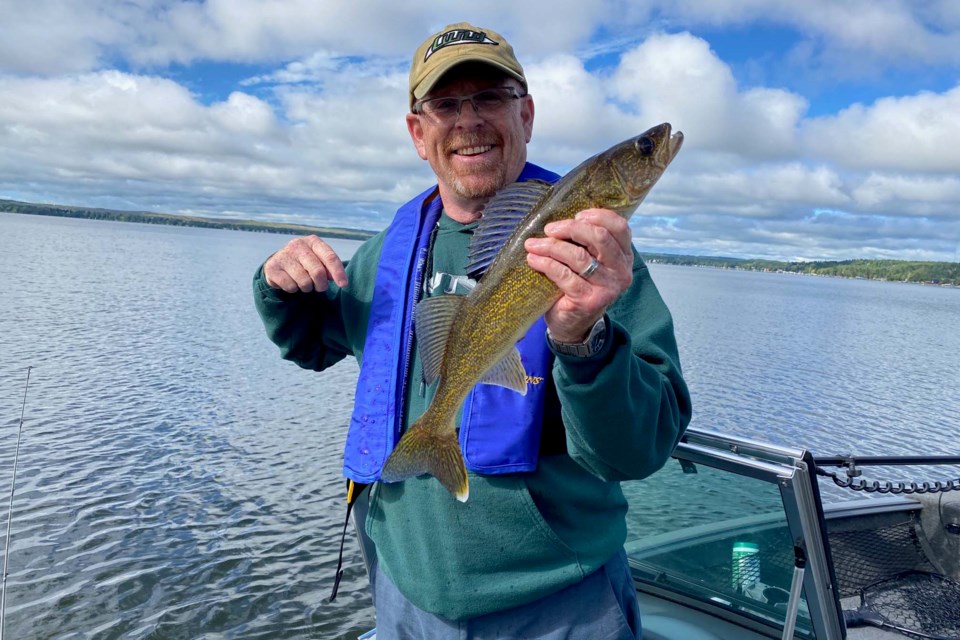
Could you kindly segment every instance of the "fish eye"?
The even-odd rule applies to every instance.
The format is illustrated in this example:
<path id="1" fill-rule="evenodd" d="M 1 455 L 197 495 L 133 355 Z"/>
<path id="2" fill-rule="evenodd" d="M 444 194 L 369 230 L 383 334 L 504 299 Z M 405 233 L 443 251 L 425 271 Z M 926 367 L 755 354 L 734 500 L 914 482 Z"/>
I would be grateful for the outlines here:
<path id="1" fill-rule="evenodd" d="M 636 141 L 636 146 L 638 150 L 642 155 L 646 156 L 651 154 L 655 148 L 655 143 L 649 136 L 645 136 Z"/>

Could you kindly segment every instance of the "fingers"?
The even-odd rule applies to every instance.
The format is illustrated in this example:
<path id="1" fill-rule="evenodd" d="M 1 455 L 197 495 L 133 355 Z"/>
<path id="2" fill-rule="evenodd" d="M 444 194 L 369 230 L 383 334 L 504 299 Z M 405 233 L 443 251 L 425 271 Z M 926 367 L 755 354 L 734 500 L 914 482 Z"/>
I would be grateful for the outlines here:
<path id="1" fill-rule="evenodd" d="M 574 219 L 555 222 L 548 225 L 545 230 L 547 236 L 575 242 L 586 247 L 589 253 L 604 262 L 603 257 L 607 256 L 614 257 L 619 254 L 632 254 L 631 246 L 632 242 L 630 229 L 626 219 L 610 210 L 602 209 L 588 209 L 577 214 Z"/>
<path id="2" fill-rule="evenodd" d="M 347 286 L 348 282 L 343 263 L 332 248 L 317 236 L 308 236 L 294 239 L 267 260 L 264 265 L 264 274 L 267 284 L 272 287 L 281 289 L 289 293 L 298 292 L 325 291 L 328 287 L 328 283 L 331 279 L 341 287 Z"/>
<path id="3" fill-rule="evenodd" d="M 579 276 L 589 268 L 594 258 L 586 247 L 556 238 L 532 238 L 526 242 L 525 247 L 529 253 L 528 263 L 534 268 L 541 271 L 561 287 L 569 280 L 569 286 L 578 287 L 586 286 L 586 282 Z M 602 263 L 591 276 L 596 276 L 602 267 Z"/>
<path id="4" fill-rule="evenodd" d="M 592 209 L 581 212 L 573 219 L 551 223 L 546 226 L 546 238 L 530 238 L 525 245 L 530 266 L 550 277 L 565 293 L 572 294 L 583 291 L 587 280 L 594 285 L 613 280 L 618 293 L 629 284 L 632 277 L 633 258 L 630 229 L 625 219 L 610 210 Z M 549 258 L 558 264 L 553 264 L 541 258 Z M 595 269 L 592 265 L 595 259 L 598 263 Z"/>
<path id="5" fill-rule="evenodd" d="M 546 276 L 558 287 L 563 295 L 545 315 L 551 334 L 561 341 L 576 341 L 582 338 L 610 304 L 631 285 L 633 278 L 633 255 L 630 229 L 625 220 L 613 211 L 601 209 L 592 209 L 581 212 L 573 219 L 551 223 L 545 228 L 546 237 L 528 239 L 525 244 L 528 265 Z M 598 264 L 594 270 L 591 265 L 595 259 Z"/>
<path id="6" fill-rule="evenodd" d="M 536 252 L 541 251 L 541 246 L 530 240 L 528 244 L 527 264 L 533 269 L 542 273 L 552 281 L 565 295 L 580 297 L 587 296 L 591 285 L 575 271 L 564 262 L 550 255 L 543 255 Z M 553 254 L 548 247 L 544 253 Z M 563 244 L 558 242 L 557 245 Z"/>
<path id="7" fill-rule="evenodd" d="M 306 239 L 310 244 L 313 249 L 313 254 L 320 259 L 321 264 L 325 269 L 327 273 L 327 279 L 322 281 L 325 290 L 327 280 L 332 280 L 340 287 L 346 287 L 348 284 L 348 280 L 344 266 L 338 255 L 329 245 L 319 238 L 315 236 L 308 236 Z"/>

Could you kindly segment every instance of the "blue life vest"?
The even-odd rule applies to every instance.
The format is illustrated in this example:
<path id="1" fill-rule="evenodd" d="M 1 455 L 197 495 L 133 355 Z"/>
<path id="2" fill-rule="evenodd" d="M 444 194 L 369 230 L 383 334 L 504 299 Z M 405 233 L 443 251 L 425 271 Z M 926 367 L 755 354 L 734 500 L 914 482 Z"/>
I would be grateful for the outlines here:
<path id="1" fill-rule="evenodd" d="M 386 232 L 377 272 L 354 407 L 345 447 L 344 476 L 357 482 L 369 483 L 378 479 L 383 465 L 400 438 L 404 414 L 404 402 L 413 359 L 413 308 L 419 299 L 424 279 L 433 274 L 424 274 L 431 233 L 443 209 L 435 185 L 401 207 Z M 545 343 L 545 323 L 541 317 L 517 344 L 529 381 L 526 395 L 495 385 L 477 384 L 465 400 L 459 434 L 459 440 L 467 468 L 480 474 L 500 474 L 535 471 L 537 464 L 547 378 L 553 357 Z M 555 182 L 560 176 L 527 162 L 518 181 L 536 179 Z"/>

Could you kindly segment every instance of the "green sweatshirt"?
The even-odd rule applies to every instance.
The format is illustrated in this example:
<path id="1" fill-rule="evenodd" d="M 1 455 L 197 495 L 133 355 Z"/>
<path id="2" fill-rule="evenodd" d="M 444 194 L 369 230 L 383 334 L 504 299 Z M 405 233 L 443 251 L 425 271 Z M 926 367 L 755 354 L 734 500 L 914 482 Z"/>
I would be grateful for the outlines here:
<path id="1" fill-rule="evenodd" d="M 682 377 L 671 317 L 639 255 L 635 255 L 633 285 L 608 309 L 609 329 L 602 351 L 588 358 L 557 355 L 549 379 L 539 466 L 534 473 L 486 476 L 469 473 L 470 497 L 466 503 L 457 502 L 434 478 L 425 476 L 391 484 L 375 484 L 365 528 L 375 543 L 379 564 L 404 595 L 419 608 L 458 621 L 528 603 L 577 582 L 606 562 L 623 547 L 627 506 L 619 481 L 647 477 L 667 461 L 691 417 L 690 396 Z M 291 294 L 268 287 L 260 269 L 254 277 L 254 299 L 270 339 L 280 347 L 281 356 L 309 369 L 322 370 L 350 354 L 361 361 L 383 232 L 362 245 L 347 265 L 350 286 L 342 290 L 332 283 L 327 293 Z M 442 215 L 431 255 L 433 273 L 465 274 L 468 248 L 475 224 L 462 225 Z M 422 389 L 420 359 L 416 356 L 408 389 L 406 424 L 410 424 L 427 408 L 433 389 Z"/>

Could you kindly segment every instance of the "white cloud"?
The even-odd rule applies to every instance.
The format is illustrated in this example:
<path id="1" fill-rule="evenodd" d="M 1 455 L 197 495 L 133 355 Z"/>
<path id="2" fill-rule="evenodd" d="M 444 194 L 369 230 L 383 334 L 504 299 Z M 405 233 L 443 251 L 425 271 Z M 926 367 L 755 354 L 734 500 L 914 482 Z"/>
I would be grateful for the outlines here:
<path id="1" fill-rule="evenodd" d="M 529 151 L 531 157 L 549 157 L 557 169 L 568 169 L 598 151 L 642 130 L 637 130 L 631 115 L 623 113 L 607 100 L 606 83 L 600 78 L 587 72 L 581 61 L 572 55 L 554 55 L 541 62 L 527 65 L 526 72 L 536 109 L 533 141 Z"/>
<path id="2" fill-rule="evenodd" d="M 844 166 L 856 169 L 880 168 L 901 171 L 929 171 L 956 174 L 960 164 L 960 90 L 960 85 L 942 94 L 927 92 L 912 96 L 884 98 L 869 106 L 855 104 L 835 115 L 813 119 L 804 126 L 805 145 L 811 155 L 826 157 Z"/>
<path id="3" fill-rule="evenodd" d="M 650 37 L 637 47 L 625 53 L 612 79 L 614 96 L 648 122 L 669 120 L 687 133 L 691 144 L 705 149 L 733 151 L 740 154 L 761 157 L 790 156 L 794 150 L 796 126 L 807 105 L 802 97 L 779 89 L 757 88 L 740 91 L 730 69 L 709 47 L 706 41 L 686 33 L 672 35 L 658 34 Z"/>
<path id="4" fill-rule="evenodd" d="M 187 193 L 215 189 L 219 186 L 251 192 L 273 187 L 275 180 L 289 170 L 276 151 L 285 141 L 268 106 L 252 96 L 235 93 L 225 102 L 203 107 L 185 88 L 169 80 L 112 71 L 58 79 L 0 79 L 0 142 L 9 152 L 0 156 L 0 175 L 6 176 L 6 187 L 45 176 L 47 190 L 73 182 L 99 185 L 120 193 L 136 194 L 146 184 Z"/>
<path id="5" fill-rule="evenodd" d="M 670 200 L 691 213 L 729 214 L 747 218 L 767 218 L 802 217 L 815 207 L 842 207 L 851 204 L 851 198 L 845 193 L 842 178 L 828 167 L 809 167 L 795 162 L 764 165 L 736 170 L 701 171 L 687 176 Z"/>
<path id="6" fill-rule="evenodd" d="M 268 137 L 277 131 L 277 122 L 271 107 L 257 98 L 240 92 L 232 92 L 226 102 L 214 104 L 210 108 L 210 114 L 213 119 L 223 126 L 224 130 L 234 134 L 242 135 L 263 136 Z"/>
<path id="7" fill-rule="evenodd" d="M 305 0 L 264 3 L 252 0 L 194 2 L 14 0 L 0 34 L 0 196 L 102 206 L 255 216 L 380 228 L 399 203 L 422 190 L 432 179 L 428 166 L 416 156 L 404 125 L 409 49 L 428 33 L 460 18 L 502 27 L 522 57 L 537 107 L 530 159 L 562 172 L 605 147 L 665 120 L 686 133 L 684 150 L 634 220 L 638 239 L 646 245 L 740 255 L 842 257 L 845 251 L 952 257 L 960 244 L 960 223 L 953 221 L 960 206 L 960 119 L 960 89 L 895 96 L 849 107 L 833 115 L 809 118 L 806 97 L 779 87 L 745 84 L 705 40 L 676 26 L 767 23 L 791 26 L 806 35 L 809 55 L 822 60 L 856 51 L 865 65 L 892 56 L 947 65 L 957 54 L 946 49 L 960 27 L 956 4 L 927 2 L 921 10 L 908 3 L 816 2 L 821 11 L 811 16 L 790 2 L 745 1 L 660 3 L 492 2 L 465 11 L 438 0 L 413 8 L 384 2 L 321 3 Z M 161 76 L 166 64 L 204 59 L 255 63 L 265 69 L 213 103 L 191 92 L 192 77 L 179 82 Z M 622 50 L 619 60 L 605 55 L 598 69 L 590 57 Z M 31 40 L 47 34 L 45 48 L 30 47 Z M 113 58 L 136 71 L 110 70 Z M 847 24 L 855 12 L 862 12 L 863 24 Z M 898 31 L 916 42 L 893 43 Z"/>
<path id="8" fill-rule="evenodd" d="M 801 3 L 790 0 L 658 0 L 647 3 L 612 0 L 588 3 L 577 0 L 493 0 L 473 7 L 453 6 L 445 0 L 429 0 L 415 5 L 377 0 L 358 0 L 354 2 L 317 2 L 313 0 L 178 0 L 90 0 L 7 0 L 0 29 L 0 68 L 9 72 L 50 74 L 97 69 L 116 55 L 146 67 L 205 60 L 272 62 L 304 58 L 317 50 L 408 58 L 411 33 L 423 36 L 451 22 L 465 19 L 481 25 L 499 25 L 524 57 L 540 57 L 596 45 L 589 41 L 601 24 L 611 41 L 645 37 L 653 16 L 661 27 L 713 27 L 758 22 L 796 29 L 803 36 L 815 57 L 846 64 L 869 64 L 871 59 L 896 64 L 956 64 L 960 57 L 960 16 L 953 0 L 918 3 L 902 0 L 879 3 L 868 0 L 811 0 Z"/>
<path id="9" fill-rule="evenodd" d="M 854 188 L 852 194 L 858 207 L 868 211 L 880 211 L 905 218 L 920 217 L 960 220 L 958 205 L 960 201 L 960 178 L 953 176 L 944 177 L 930 176 L 914 176 L 871 173 L 865 180 Z"/>
<path id="10" fill-rule="evenodd" d="M 281 69 L 271 73 L 242 80 L 240 85 L 249 86 L 266 83 L 275 84 L 293 84 L 307 82 L 320 83 L 333 72 L 343 68 L 345 61 L 343 57 L 329 51 L 315 51 L 306 58 L 289 63 Z"/>
<path id="11" fill-rule="evenodd" d="M 934 63 L 956 64 L 960 59 L 960 20 L 955 2 L 947 0 L 917 3 L 910 0 L 889 0 L 881 3 L 869 0 L 745 0 L 661 0 L 655 3 L 658 12 L 668 20 L 679 20 L 686 24 L 700 26 L 740 26 L 756 22 L 792 28 L 807 39 L 805 45 L 818 57 L 844 66 L 869 65 L 877 61 L 899 65 Z"/>
<path id="12" fill-rule="evenodd" d="M 44 137 L 50 145 L 58 146 L 72 140 L 92 144 L 120 144 L 133 147 L 167 146 L 180 150 L 182 143 L 169 139 L 193 124 L 201 114 L 200 107 L 183 87 L 171 81 L 155 77 L 135 76 L 114 71 L 51 79 L 0 77 L 0 117 L 4 124 L 11 124 Z M 13 137 L 8 148 L 26 148 Z"/>
<path id="13" fill-rule="evenodd" d="M 97 68 L 103 61 L 106 53 L 114 47 L 121 47 L 135 37 L 135 31 L 125 29 L 127 17 L 140 12 L 131 4 L 101 0 L 97 2 L 69 2 L 65 0 L 14 0 L 4 2 L 0 15 L 0 71 L 29 74 L 42 74 L 85 71 Z"/>
<path id="14" fill-rule="evenodd" d="M 506 35 L 524 58 L 569 50 L 588 41 L 598 23 L 609 17 L 614 3 L 609 0 L 588 3 L 571 0 L 532 0 L 521 3 L 510 0 L 493 0 L 474 6 L 451 5 L 447 0 L 429 0 L 412 5 L 381 0 L 359 0 L 352 2 L 317 2 L 313 0 L 285 0 L 266 3 L 259 0 L 208 0 L 203 4 L 179 3 L 170 12 L 176 28 L 157 27 L 166 37 L 161 40 L 179 43 L 170 53 L 147 53 L 150 58 L 162 59 L 164 55 L 222 57 L 264 57 L 274 59 L 278 52 L 299 56 L 319 47 L 341 52 L 360 52 L 365 56 L 395 56 L 407 61 L 415 43 L 448 24 L 465 20 L 481 26 L 489 26 Z M 180 39 L 175 38 L 184 24 L 195 25 L 194 32 Z M 544 20 L 551 16 L 562 16 L 562 20 Z"/>

